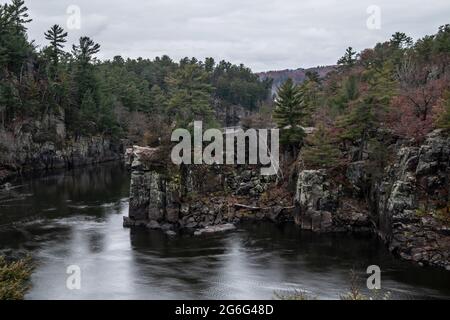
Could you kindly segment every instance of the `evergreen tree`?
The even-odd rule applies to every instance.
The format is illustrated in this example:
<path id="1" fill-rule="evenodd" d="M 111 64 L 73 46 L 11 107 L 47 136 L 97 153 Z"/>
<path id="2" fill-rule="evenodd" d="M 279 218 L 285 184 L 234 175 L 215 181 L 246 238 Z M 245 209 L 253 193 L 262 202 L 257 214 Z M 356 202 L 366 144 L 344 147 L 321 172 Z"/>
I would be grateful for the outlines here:
<path id="1" fill-rule="evenodd" d="M 374 69 L 367 70 L 365 75 L 369 84 L 367 92 L 363 92 L 361 96 L 355 103 L 348 114 L 340 118 L 339 125 L 343 131 L 340 137 L 345 141 L 350 141 L 359 144 L 358 160 L 362 160 L 364 151 L 370 138 L 374 130 L 380 126 L 381 116 L 386 112 L 388 108 L 395 89 L 395 82 L 393 79 L 392 65 L 386 64 L 381 71 Z"/>
<path id="2" fill-rule="evenodd" d="M 208 72 L 213 72 L 214 70 L 215 64 L 215 60 L 211 57 L 209 57 L 205 59 L 205 70 Z"/>
<path id="3" fill-rule="evenodd" d="M 97 120 L 98 112 L 96 103 L 93 95 L 91 91 L 86 91 L 82 98 L 80 107 L 81 115 L 81 122 L 83 123 L 83 127 L 79 128 L 81 130 L 80 134 L 94 134 L 96 131 Z"/>
<path id="4" fill-rule="evenodd" d="M 393 34 L 390 41 L 392 45 L 396 48 L 406 48 L 410 47 L 413 43 L 413 42 L 412 38 L 406 35 L 405 33 L 401 32 L 397 32 Z"/>
<path id="5" fill-rule="evenodd" d="M 151 102 L 152 110 L 160 114 L 163 114 L 167 109 L 167 98 L 163 90 L 157 85 L 153 85 L 150 91 Z"/>
<path id="6" fill-rule="evenodd" d="M 100 106 L 100 94 L 98 77 L 91 62 L 93 59 L 94 54 L 99 52 L 100 46 L 88 37 L 80 37 L 78 45 L 73 45 L 72 52 L 75 60 L 74 79 L 76 90 L 76 94 L 73 109 L 66 118 L 66 123 L 68 128 L 75 133 L 75 137 L 77 137 L 82 133 L 83 129 L 81 125 L 85 120 L 89 119 L 88 129 L 91 133 L 94 129 L 93 120 L 96 116 L 87 114 L 90 112 L 97 112 Z"/>
<path id="7" fill-rule="evenodd" d="M 317 71 L 307 71 L 305 74 L 307 80 L 310 81 L 317 83 L 320 83 L 320 77 Z"/>
<path id="8" fill-rule="evenodd" d="M 9 4 L 0 5 L 0 65 L 1 69 L 0 72 L 2 72 L 6 69 L 15 74 L 19 74 L 26 59 L 34 49 L 27 39 L 25 24 L 31 21 L 28 17 L 28 9 L 21 0 L 16 0 Z"/>
<path id="9" fill-rule="evenodd" d="M 90 63 L 94 55 L 100 51 L 100 45 L 96 43 L 91 39 L 88 37 L 81 37 L 79 40 L 79 44 L 77 45 L 73 45 L 72 48 L 72 53 L 76 60 L 83 64 L 86 64 Z"/>
<path id="10" fill-rule="evenodd" d="M 312 135 L 306 139 L 306 146 L 302 150 L 302 157 L 306 165 L 309 167 L 327 168 L 336 165 L 339 158 L 340 153 L 338 148 L 336 147 L 336 143 L 332 140 L 330 135 L 327 129 L 321 124 L 320 124 Z"/>
<path id="11" fill-rule="evenodd" d="M 304 122 L 307 115 L 306 109 L 303 98 L 303 94 L 299 87 L 294 84 L 293 80 L 289 78 L 285 82 L 278 90 L 273 116 L 278 126 L 281 130 L 281 143 L 287 145 L 293 146 L 294 148 L 301 143 L 305 135 L 302 125 Z"/>
<path id="12" fill-rule="evenodd" d="M 352 47 L 348 47 L 345 52 L 344 56 L 339 59 L 337 63 L 339 65 L 347 67 L 350 67 L 354 65 L 356 61 L 356 52 L 352 50 L 354 49 Z"/>
<path id="13" fill-rule="evenodd" d="M 79 40 L 79 45 L 73 45 L 72 53 L 75 59 L 76 63 L 75 81 L 77 85 L 78 89 L 78 102 L 80 103 L 87 91 L 90 91 L 94 96 L 97 101 L 97 93 L 98 85 L 97 80 L 95 76 L 94 69 L 91 63 L 94 55 L 99 52 L 101 46 L 88 37 L 81 37 Z"/>
<path id="14" fill-rule="evenodd" d="M 177 124 L 186 126 L 194 120 L 201 120 L 207 123 L 212 121 L 213 111 L 211 104 L 211 95 L 213 88 L 208 82 L 208 73 L 196 63 L 184 63 L 180 68 L 169 77 L 168 81 L 170 97 L 168 103 L 169 120 L 175 120 Z"/>
<path id="15" fill-rule="evenodd" d="M 48 31 L 44 33 L 46 39 L 50 41 L 50 56 L 53 65 L 56 70 L 59 60 L 59 58 L 64 52 L 62 49 L 67 40 L 66 39 L 68 34 L 58 25 L 54 24 Z"/>
<path id="16" fill-rule="evenodd" d="M 9 8 L 11 20 L 14 24 L 17 29 L 21 32 L 25 32 L 27 29 L 24 24 L 31 22 L 32 20 L 33 19 L 29 19 L 28 10 L 28 9 L 25 5 L 24 0 L 12 0 L 12 2 Z"/>
<path id="17" fill-rule="evenodd" d="M 434 38 L 434 41 L 432 49 L 434 54 L 442 54 L 442 53 L 446 54 L 450 53 L 450 24 L 445 24 L 447 25 L 440 26 L 438 32 Z"/>
<path id="18" fill-rule="evenodd" d="M 23 1 L 15 0 L 10 4 L 6 4 L 0 5 L 0 101 L 0 114 L 3 127 L 8 124 L 10 120 L 26 111 L 26 104 L 22 99 L 20 90 L 26 69 L 24 67 L 27 60 L 33 52 L 33 46 L 28 42 L 26 32 L 25 24 L 31 21 L 28 17 L 28 10 Z"/>
<path id="19" fill-rule="evenodd" d="M 44 33 L 46 40 L 50 42 L 44 49 L 38 52 L 32 41 L 28 41 L 26 24 L 31 21 L 23 0 L 12 0 L 5 4 L 0 5 L 0 124 L 8 129 L 13 120 L 26 121 L 31 117 L 42 120 L 48 120 L 48 126 L 53 125 L 52 121 L 56 118 L 65 119 L 67 136 L 77 138 L 84 134 L 122 134 L 135 122 L 145 123 L 148 115 L 154 115 L 163 120 L 177 121 L 185 125 L 196 119 L 212 122 L 214 117 L 212 103 L 218 106 L 239 105 L 247 109 L 256 110 L 268 96 L 271 88 L 271 81 L 260 81 L 258 76 L 243 65 L 236 65 L 223 61 L 217 65 L 211 57 L 202 62 L 194 58 L 185 58 L 178 64 L 167 56 L 158 57 L 153 60 L 147 59 L 125 59 L 119 56 L 114 57 L 112 61 L 96 61 L 95 57 L 101 46 L 88 37 L 81 37 L 78 43 L 72 46 L 71 54 L 63 52 L 68 34 L 56 24 Z M 35 131 L 48 129 L 42 126 Z"/>
<path id="20" fill-rule="evenodd" d="M 313 121 L 311 117 L 319 105 L 321 96 L 320 91 L 321 87 L 319 75 L 315 72 L 307 73 L 307 80 L 302 83 L 300 89 L 303 94 L 303 98 L 305 113 L 306 113 L 303 122 L 304 125 L 313 126 Z"/>

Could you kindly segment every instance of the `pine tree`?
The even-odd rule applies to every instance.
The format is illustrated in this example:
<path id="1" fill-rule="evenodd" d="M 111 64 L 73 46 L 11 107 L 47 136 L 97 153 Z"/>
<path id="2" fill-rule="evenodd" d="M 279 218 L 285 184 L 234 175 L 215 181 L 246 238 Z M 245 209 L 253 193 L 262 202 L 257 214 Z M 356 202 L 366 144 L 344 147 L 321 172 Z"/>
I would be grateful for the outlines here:
<path id="1" fill-rule="evenodd" d="M 97 124 L 97 119 L 98 113 L 97 106 L 91 91 L 88 91 L 83 95 L 80 107 L 81 113 L 81 120 L 84 126 L 81 129 L 83 134 L 91 134 L 95 133 L 95 131 Z"/>
<path id="2" fill-rule="evenodd" d="M 433 51 L 433 52 L 438 54 L 441 53 L 448 54 L 450 51 L 450 24 L 445 24 L 447 25 L 440 26 L 438 32 L 434 38 Z"/>
<path id="3" fill-rule="evenodd" d="M 368 79 L 368 90 L 364 92 L 351 108 L 350 113 L 340 118 L 339 125 L 343 130 L 341 137 L 344 141 L 350 141 L 359 144 L 359 152 L 358 157 L 361 161 L 365 149 L 373 131 L 380 126 L 381 119 L 381 115 L 385 113 L 390 104 L 391 99 L 394 94 L 395 86 L 395 82 L 392 75 L 392 65 L 386 64 L 381 71 L 374 69 L 369 69 L 365 75 Z"/>
<path id="4" fill-rule="evenodd" d="M 306 108 L 303 98 L 303 94 L 299 86 L 295 85 L 292 79 L 288 78 L 278 91 L 273 116 L 278 126 L 281 130 L 281 143 L 287 145 L 293 146 L 294 148 L 301 143 L 305 135 L 302 125 L 304 122 L 307 115 Z"/>
<path id="5" fill-rule="evenodd" d="M 81 37 L 79 40 L 79 45 L 73 45 L 72 48 L 72 52 L 77 61 L 78 61 L 84 64 L 88 64 L 92 59 L 93 55 L 94 55 L 100 51 L 100 45 L 96 43 L 91 39 L 88 37 Z"/>
<path id="6" fill-rule="evenodd" d="M 26 32 L 27 28 L 26 29 L 25 24 L 31 22 L 32 20 L 33 19 L 29 19 L 28 10 L 28 9 L 25 5 L 24 0 L 12 0 L 12 2 L 10 6 L 5 5 L 7 9 L 7 11 L 9 11 L 10 20 L 14 25 L 17 29 L 18 31 L 22 32 Z"/>
<path id="7" fill-rule="evenodd" d="M 352 47 L 348 47 L 345 52 L 344 56 L 339 59 L 337 63 L 339 65 L 346 66 L 344 67 L 349 67 L 354 65 L 356 61 L 356 52 L 352 50 L 354 49 Z"/>
<path id="8" fill-rule="evenodd" d="M 321 93 L 320 95 L 321 83 L 320 78 L 317 72 L 312 72 L 308 71 L 306 74 L 307 80 L 304 81 L 300 87 L 300 89 L 303 95 L 303 100 L 305 111 L 305 116 L 303 122 L 304 125 L 312 126 L 314 125 L 311 116 L 317 108 L 320 103 Z"/>
<path id="9" fill-rule="evenodd" d="M 73 45 L 72 53 L 74 57 L 76 62 L 75 81 L 78 88 L 78 97 L 77 101 L 79 104 L 89 90 L 94 97 L 98 97 L 97 91 L 98 89 L 98 83 L 97 79 L 95 75 L 94 69 L 91 63 L 94 54 L 98 53 L 100 49 L 100 45 L 96 43 L 88 37 L 81 37 L 79 40 L 79 45 Z"/>
<path id="10" fill-rule="evenodd" d="M 5 126 L 9 121 L 25 111 L 25 105 L 20 92 L 21 81 L 25 72 L 24 67 L 27 59 L 33 53 L 33 46 L 28 42 L 26 32 L 25 24 L 31 21 L 28 17 L 28 9 L 21 0 L 15 0 L 10 4 L 6 4 L 0 5 L 0 113 L 2 126 Z"/>
<path id="11" fill-rule="evenodd" d="M 306 146 L 302 150 L 302 157 L 305 163 L 309 167 L 328 168 L 334 166 L 337 162 L 339 158 L 339 150 L 336 146 L 335 142 L 332 140 L 328 130 L 321 124 L 317 128 L 311 137 L 306 139 Z"/>
<path id="12" fill-rule="evenodd" d="M 157 113 L 162 114 L 166 111 L 167 105 L 167 98 L 164 93 L 162 89 L 157 85 L 153 85 L 150 91 L 151 103 L 152 110 Z"/>
<path id="13" fill-rule="evenodd" d="M 306 71 L 305 76 L 308 81 L 311 81 L 316 83 L 320 83 L 320 77 L 317 71 Z"/>
<path id="14" fill-rule="evenodd" d="M 80 37 L 78 45 L 72 45 L 72 53 L 74 60 L 73 76 L 76 95 L 74 100 L 72 110 L 66 116 L 66 123 L 69 130 L 74 132 L 76 138 L 80 135 L 84 129 L 92 133 L 95 128 L 95 124 L 96 114 L 88 114 L 95 113 L 99 110 L 101 104 L 100 97 L 101 97 L 100 86 L 101 82 L 98 77 L 98 74 L 92 63 L 94 54 L 99 52 L 100 46 L 88 37 Z M 87 127 L 82 127 L 85 122 Z"/>
<path id="15" fill-rule="evenodd" d="M 413 43 L 413 42 L 412 38 L 406 35 L 405 33 L 401 32 L 397 32 L 392 35 L 390 42 L 395 48 L 397 48 L 401 49 L 410 47 Z"/>
<path id="16" fill-rule="evenodd" d="M 34 49 L 27 39 L 25 24 L 31 21 L 28 17 L 28 9 L 21 0 L 16 0 L 9 4 L 0 5 L 0 72 L 3 72 L 5 68 L 17 75 L 21 70 L 25 60 Z"/>
<path id="17" fill-rule="evenodd" d="M 211 95 L 213 88 L 208 82 L 208 73 L 200 66 L 196 63 L 189 63 L 182 64 L 179 69 L 168 78 L 169 89 L 170 97 L 168 103 L 168 110 L 170 121 L 176 120 L 177 124 L 186 126 L 194 120 L 200 120 L 210 124 L 213 117 L 213 110 L 211 104 Z"/>
<path id="18" fill-rule="evenodd" d="M 211 57 L 207 57 L 205 60 L 204 66 L 205 64 L 205 70 L 208 72 L 213 72 L 215 65 L 215 60 Z"/>
<path id="19" fill-rule="evenodd" d="M 50 49 L 52 63 L 55 69 L 58 65 L 60 54 L 61 56 L 64 52 L 62 49 L 66 40 L 68 34 L 59 25 L 55 24 L 48 31 L 44 33 L 46 39 L 50 41 Z"/>

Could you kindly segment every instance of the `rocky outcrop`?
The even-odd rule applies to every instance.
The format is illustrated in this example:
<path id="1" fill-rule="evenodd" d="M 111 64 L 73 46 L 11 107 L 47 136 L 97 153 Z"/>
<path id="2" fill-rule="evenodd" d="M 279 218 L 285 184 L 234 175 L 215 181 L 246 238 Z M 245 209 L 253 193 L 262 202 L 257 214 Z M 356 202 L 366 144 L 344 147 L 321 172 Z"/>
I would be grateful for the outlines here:
<path id="1" fill-rule="evenodd" d="M 158 148 L 150 148 L 134 146 L 133 148 L 128 148 L 125 153 L 125 162 L 131 168 L 130 201 L 129 217 L 125 221 L 126 225 L 147 225 L 151 228 L 160 227 L 158 222 L 165 221 L 169 223 L 177 221 L 178 204 L 175 202 L 178 196 L 178 192 L 175 180 L 170 177 L 161 162 L 161 150 Z"/>
<path id="2" fill-rule="evenodd" d="M 9 131 L 0 131 L 0 182 L 16 175 L 35 171 L 77 167 L 92 164 L 122 159 L 124 150 L 122 141 L 113 141 L 104 137 L 80 137 L 76 140 L 72 139 L 66 139 L 65 133 L 64 122 L 60 119 L 49 119 L 47 127 L 37 121 L 30 124 L 23 124 L 13 132 Z"/>
<path id="3" fill-rule="evenodd" d="M 159 154 L 161 150 L 136 146 L 126 150 L 126 161 L 131 170 L 130 204 L 128 217 L 124 217 L 124 227 L 144 226 L 150 229 L 161 229 L 165 231 L 198 230 L 197 235 L 211 232 L 228 230 L 229 224 L 235 224 L 242 220 L 263 220 L 280 221 L 292 216 L 287 208 L 280 205 L 273 207 L 263 207 L 259 202 L 261 196 L 272 182 L 273 178 L 262 176 L 258 167 L 208 166 L 189 166 L 175 167 L 161 166 Z"/>
<path id="4" fill-rule="evenodd" d="M 404 147 L 399 150 L 396 162 L 387 169 L 386 176 L 377 188 L 376 198 L 377 202 L 377 220 L 379 234 L 388 244 L 390 250 L 405 259 L 414 261 L 421 264 L 440 266 L 450 269 L 450 216 L 449 212 L 450 164 L 450 137 L 437 130 L 427 136 L 426 141 L 419 147 Z"/>
<path id="5" fill-rule="evenodd" d="M 123 159 L 121 143 L 114 143 L 107 139 L 100 137 L 92 137 L 90 138 L 81 138 L 77 141 L 71 141 L 60 147 L 51 142 L 46 142 L 42 144 L 19 144 L 18 150 L 13 154 L 7 155 L 8 159 L 0 164 L 0 181 L 13 177 L 18 174 L 30 173 L 35 171 L 68 168 L 73 168 L 98 163 Z"/>
<path id="6" fill-rule="evenodd" d="M 326 177 L 326 170 L 304 170 L 299 173 L 295 197 L 296 211 L 295 222 L 302 227 L 300 228 L 316 231 L 327 231 L 331 229 L 332 225 L 332 212 L 336 211 L 338 204 L 337 200 L 338 198 L 337 192 L 331 188 L 329 180 Z"/>
<path id="7" fill-rule="evenodd" d="M 197 235 L 228 229 L 230 224 L 234 225 L 243 220 L 294 221 L 303 229 L 318 232 L 328 232 L 369 231 L 378 234 L 386 243 L 391 251 L 401 257 L 425 265 L 441 266 L 450 270 L 450 219 L 448 211 L 449 203 L 450 159 L 450 138 L 441 131 L 435 131 L 429 135 L 421 146 L 405 146 L 392 144 L 388 146 L 398 154 L 388 167 L 379 173 L 376 179 L 371 176 L 374 172 L 367 160 L 348 163 L 344 172 L 338 173 L 328 170 L 298 170 L 294 198 L 285 198 L 280 190 L 286 186 L 275 185 L 272 179 L 259 175 L 259 168 L 248 166 L 184 166 L 170 172 L 162 168 L 157 149 L 135 147 L 127 151 L 127 158 L 132 171 L 129 216 L 124 219 L 124 226 L 144 226 L 151 229 L 161 229 L 170 235 L 183 229 L 196 231 Z"/>
<path id="8" fill-rule="evenodd" d="M 304 170 L 299 172 L 298 176 L 295 200 L 295 221 L 301 228 L 318 232 L 371 230 L 378 234 L 386 243 L 391 251 L 404 259 L 424 265 L 433 265 L 450 269 L 450 215 L 448 211 L 450 204 L 449 192 L 450 186 L 450 137 L 438 130 L 429 134 L 421 146 L 397 146 L 397 156 L 378 181 L 371 185 L 370 174 L 367 161 L 359 161 L 348 164 L 345 174 L 346 186 L 325 170 Z"/>
<path id="9" fill-rule="evenodd" d="M 295 200 L 295 221 L 301 228 L 318 232 L 353 231 L 370 230 L 378 234 L 386 243 L 391 251 L 404 259 L 424 265 L 433 265 L 450 269 L 450 215 L 449 211 L 450 201 L 449 193 L 450 185 L 450 137 L 442 131 L 437 130 L 429 134 L 421 146 L 396 146 L 397 155 L 391 165 L 387 167 L 381 179 L 375 179 L 376 183 L 371 183 L 369 163 L 365 161 L 357 161 L 348 164 L 345 174 L 345 184 L 325 170 L 301 170 L 298 175 Z"/>
<path id="10" fill-rule="evenodd" d="M 345 198 L 340 185 L 333 184 L 333 179 L 329 177 L 326 170 L 304 170 L 299 173 L 297 183 L 295 199 L 295 222 L 303 229 L 320 232 L 341 231 L 365 231 L 370 229 L 370 225 L 369 214 L 362 204 L 350 198 Z"/>

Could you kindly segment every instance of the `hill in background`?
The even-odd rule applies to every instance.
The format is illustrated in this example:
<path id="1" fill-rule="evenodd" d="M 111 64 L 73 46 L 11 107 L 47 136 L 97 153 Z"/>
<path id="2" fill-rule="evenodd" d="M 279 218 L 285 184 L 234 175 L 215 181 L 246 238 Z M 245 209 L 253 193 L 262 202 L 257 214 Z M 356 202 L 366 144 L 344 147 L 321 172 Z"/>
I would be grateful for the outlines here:
<path id="1" fill-rule="evenodd" d="M 257 74 L 260 78 L 262 80 L 269 78 L 269 79 L 273 79 L 272 93 L 276 93 L 278 87 L 283 83 L 289 78 L 293 79 L 294 83 L 299 84 L 306 80 L 306 74 L 308 71 L 313 72 L 317 72 L 321 78 L 325 77 L 329 72 L 334 70 L 337 66 L 317 66 L 319 67 L 307 68 L 309 69 L 300 68 L 293 70 L 289 69 L 283 70 L 262 72 Z"/>

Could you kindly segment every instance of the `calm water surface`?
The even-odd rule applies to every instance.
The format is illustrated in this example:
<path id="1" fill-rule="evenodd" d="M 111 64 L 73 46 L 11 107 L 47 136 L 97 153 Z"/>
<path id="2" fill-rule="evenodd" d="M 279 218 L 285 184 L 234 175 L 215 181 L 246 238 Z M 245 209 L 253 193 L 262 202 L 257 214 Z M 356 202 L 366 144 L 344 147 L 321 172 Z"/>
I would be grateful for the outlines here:
<path id="1" fill-rule="evenodd" d="M 127 215 L 128 207 L 129 175 L 120 164 L 110 164 L 14 182 L 12 191 L 0 193 L 0 253 L 12 255 L 29 251 L 35 259 L 36 268 L 32 278 L 32 287 L 26 298 L 33 299 L 273 299 L 275 292 L 284 293 L 297 289 L 322 299 L 336 299 L 348 290 L 350 269 L 355 269 L 362 277 L 367 266 L 374 264 L 381 266 L 383 290 L 391 292 L 391 297 L 403 299 L 430 298 L 450 298 L 450 272 L 429 268 L 420 268 L 392 257 L 381 243 L 372 237 L 341 235 L 318 235 L 302 231 L 292 225 L 276 225 L 269 223 L 243 224 L 234 232 L 198 238 L 188 235 L 171 238 L 157 231 L 131 230 L 122 228 L 122 216 Z M 67 269 L 71 264 L 81 267 L 81 290 L 66 289 Z"/>

